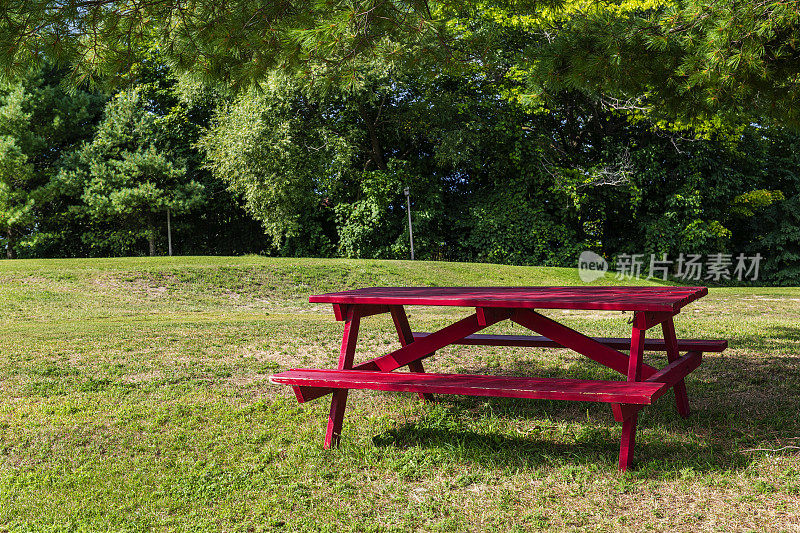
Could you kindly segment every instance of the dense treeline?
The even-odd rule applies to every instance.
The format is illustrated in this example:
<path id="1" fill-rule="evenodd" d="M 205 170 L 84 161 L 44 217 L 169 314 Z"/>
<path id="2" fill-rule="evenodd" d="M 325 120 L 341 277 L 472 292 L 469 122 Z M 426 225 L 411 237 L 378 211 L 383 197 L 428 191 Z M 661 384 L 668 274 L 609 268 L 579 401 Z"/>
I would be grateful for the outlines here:
<path id="1" fill-rule="evenodd" d="M 44 0 L 7 5 L 0 23 L 0 75 L 17 77 L 0 88 L 0 243 L 9 257 L 160 254 L 172 243 L 178 254 L 255 253 L 363 257 L 409 257 L 404 187 L 410 188 L 418 258 L 573 266 L 580 251 L 590 248 L 610 258 L 618 254 L 762 254 L 761 278 L 780 283 L 800 283 L 800 202 L 797 129 L 800 92 L 796 43 L 800 35 L 800 0 L 742 3 L 734 0 L 508 1 L 439 0 L 296 4 L 290 9 L 280 2 L 106 2 L 63 8 Z"/>
<path id="2" fill-rule="evenodd" d="M 17 81 L 0 87 L 0 243 L 8 257 L 64 257 L 150 254 L 166 251 L 166 216 L 169 211 L 177 251 L 184 254 L 235 254 L 264 250 L 259 224 L 246 214 L 224 183 L 210 174 L 196 145 L 217 103 L 207 94 L 190 101 L 181 98 L 175 81 L 164 67 L 146 59 L 131 73 L 138 81 L 113 95 L 81 88 L 76 91 L 63 88 L 64 73 L 52 68 L 31 72 Z"/>
<path id="3" fill-rule="evenodd" d="M 250 252 L 284 255 L 404 258 L 409 255 L 404 188 L 411 188 L 416 257 L 427 259 L 575 266 L 579 252 L 588 248 L 609 256 L 621 253 L 759 253 L 765 257 L 764 273 L 772 282 L 800 283 L 800 136 L 773 125 L 728 126 L 711 121 L 693 129 L 653 125 L 633 108 L 623 108 L 576 91 L 563 91 L 533 104 L 518 97 L 521 86 L 504 72 L 478 71 L 460 75 L 418 76 L 412 70 L 401 74 L 372 73 L 356 86 L 316 90 L 276 75 L 256 89 L 239 94 L 179 83 L 167 68 L 151 57 L 138 63 L 126 88 L 113 94 L 61 89 L 61 73 L 54 69 L 39 70 L 1 88 L 0 99 L 0 242 L 9 257 L 103 256 L 166 253 L 168 212 L 176 254 L 232 254 Z"/>

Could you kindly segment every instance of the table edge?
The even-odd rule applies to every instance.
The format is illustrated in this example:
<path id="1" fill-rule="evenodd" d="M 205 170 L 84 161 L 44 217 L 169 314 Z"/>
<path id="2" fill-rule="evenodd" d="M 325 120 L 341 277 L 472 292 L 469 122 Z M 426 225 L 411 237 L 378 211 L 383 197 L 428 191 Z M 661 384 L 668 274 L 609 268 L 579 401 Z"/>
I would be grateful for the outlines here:
<path id="1" fill-rule="evenodd" d="M 309 297 L 309 303 L 325 303 L 343 305 L 417 305 L 463 307 L 491 307 L 511 309 L 565 309 L 588 310 L 631 311 L 664 312 L 677 312 L 686 305 L 708 294 L 708 287 L 680 287 L 690 289 L 696 289 L 696 291 L 677 301 L 671 303 L 639 304 L 591 302 L 563 303 L 556 302 L 552 303 L 532 302 L 520 300 L 500 300 L 489 298 L 455 298 L 439 297 L 432 299 L 422 296 L 399 296 L 395 297 L 377 296 L 363 296 L 339 293 L 328 293 Z M 368 288 L 392 288 L 390 287 L 364 287 Z M 474 287 L 462 287 L 468 289 Z"/>

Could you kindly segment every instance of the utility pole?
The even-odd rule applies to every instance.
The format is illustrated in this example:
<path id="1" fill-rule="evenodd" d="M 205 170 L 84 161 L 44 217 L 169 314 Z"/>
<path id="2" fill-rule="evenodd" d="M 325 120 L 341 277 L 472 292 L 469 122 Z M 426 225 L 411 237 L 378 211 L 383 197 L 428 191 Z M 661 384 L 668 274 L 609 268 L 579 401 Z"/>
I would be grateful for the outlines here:
<path id="1" fill-rule="evenodd" d="M 413 262 L 414 258 L 414 252 L 413 235 L 411 215 L 410 192 L 409 187 L 405 187 L 404 191 L 407 201 L 408 225 L 410 243 L 411 259 Z"/>
<path id="2" fill-rule="evenodd" d="M 168 207 L 167 212 L 167 218 L 168 240 L 168 254 L 170 257 L 173 255 L 172 244 L 171 223 L 170 214 L 170 210 Z"/>

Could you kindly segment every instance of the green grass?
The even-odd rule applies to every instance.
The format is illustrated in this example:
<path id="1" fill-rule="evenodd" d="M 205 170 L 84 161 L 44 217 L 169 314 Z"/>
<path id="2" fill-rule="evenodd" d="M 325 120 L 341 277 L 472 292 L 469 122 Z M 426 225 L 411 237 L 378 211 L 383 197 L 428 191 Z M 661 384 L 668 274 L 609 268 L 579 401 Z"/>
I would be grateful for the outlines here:
<path id="1" fill-rule="evenodd" d="M 578 285 L 576 270 L 426 262 L 197 257 L 187 258 L 21 261 L 0 261 L 0 531 L 492 531 L 571 530 L 789 531 L 800 529 L 800 288 L 718 288 L 686 309 L 675 319 L 679 336 L 730 339 L 730 348 L 724 354 L 709 354 L 687 383 L 694 415 L 686 421 L 677 416 L 669 394 L 643 413 L 639 424 L 636 471 L 620 475 L 615 468 L 620 428 L 604 404 L 444 397 L 437 404 L 422 404 L 412 395 L 351 391 L 341 449 L 321 450 L 328 405 L 326 398 L 298 406 L 290 390 L 267 383 L 268 375 L 293 366 L 332 367 L 337 361 L 341 330 L 329 307 L 307 303 L 310 294 L 374 285 Z M 453 347 L 437 353 L 427 366 L 433 371 L 506 373 L 589 378 L 611 377 L 607 371 L 565 350 Z M 623 336 L 630 314 L 554 311 L 547 313 L 590 334 Z M 372 357 L 398 346 L 389 317 L 365 318 L 357 359 Z M 466 310 L 442 308 L 411 308 L 413 328 L 428 331 L 452 321 Z M 493 331 L 518 331 L 502 323 Z"/>

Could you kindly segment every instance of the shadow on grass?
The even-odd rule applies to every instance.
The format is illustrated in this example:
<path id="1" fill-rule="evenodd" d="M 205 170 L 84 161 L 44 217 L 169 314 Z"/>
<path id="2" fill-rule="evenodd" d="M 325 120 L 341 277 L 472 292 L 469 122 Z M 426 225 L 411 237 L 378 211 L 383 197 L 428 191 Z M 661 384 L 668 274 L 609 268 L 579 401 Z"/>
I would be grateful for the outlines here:
<path id="1" fill-rule="evenodd" d="M 800 327 L 788 326 L 769 326 L 760 331 L 759 335 L 734 335 L 729 340 L 729 348 L 736 349 L 743 349 L 763 351 L 775 353 L 796 353 L 800 352 Z"/>
<path id="2" fill-rule="evenodd" d="M 461 429 L 422 427 L 416 424 L 405 424 L 373 437 L 373 443 L 377 446 L 403 448 L 419 447 L 428 449 L 441 448 L 458 457 L 490 468 L 521 468 L 568 462 L 586 463 L 591 462 L 602 462 L 614 454 L 614 445 L 610 440 L 606 442 L 600 439 L 592 440 L 579 444 L 556 443 L 551 440 L 532 437 L 514 437 L 497 433 L 485 433 Z"/>
<path id="3" fill-rule="evenodd" d="M 663 472 L 743 470 L 756 458 L 752 448 L 775 449 L 787 444 L 795 444 L 800 432 L 800 356 L 786 355 L 781 344 L 754 356 L 732 356 L 723 354 L 704 354 L 703 364 L 686 380 L 693 413 L 688 420 L 680 418 L 675 410 L 673 393 L 669 393 L 641 412 L 638 426 L 636 456 L 642 476 Z M 610 406 L 596 403 L 453 396 L 439 396 L 437 406 L 425 408 L 419 420 L 396 427 L 374 437 L 373 442 L 379 446 L 437 448 L 455 450 L 461 458 L 486 466 L 512 468 L 559 464 L 616 464 L 622 425 L 613 421 Z M 615 374 L 587 359 L 571 364 L 569 370 L 536 362 L 518 361 L 501 370 L 495 367 L 474 369 L 475 373 L 522 375 L 587 379 L 618 379 Z M 774 327 L 775 335 L 800 339 L 800 328 Z M 509 426 L 526 428 L 523 436 L 509 435 Z"/>

